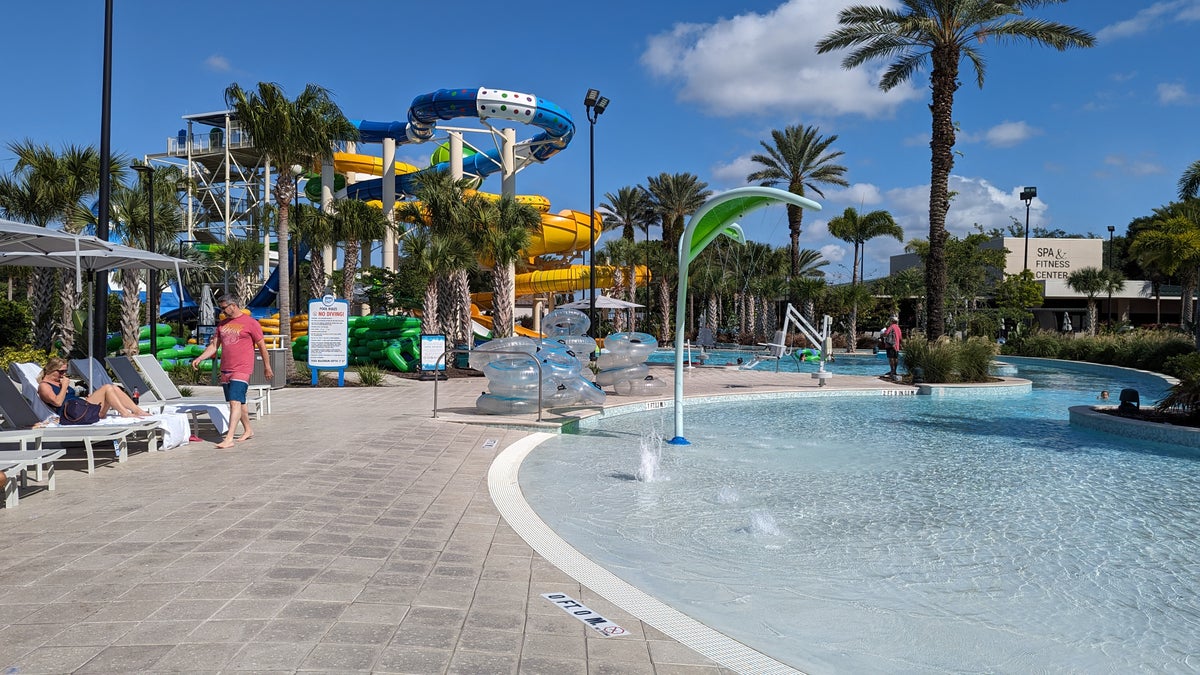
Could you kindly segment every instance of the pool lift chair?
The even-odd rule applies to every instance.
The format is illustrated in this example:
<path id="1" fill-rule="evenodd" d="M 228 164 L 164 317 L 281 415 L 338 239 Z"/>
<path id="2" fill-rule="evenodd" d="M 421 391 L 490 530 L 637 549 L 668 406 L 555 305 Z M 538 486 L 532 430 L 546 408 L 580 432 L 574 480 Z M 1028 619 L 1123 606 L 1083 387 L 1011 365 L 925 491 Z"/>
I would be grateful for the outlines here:
<path id="1" fill-rule="evenodd" d="M 1136 389 L 1126 388 L 1121 390 L 1119 398 L 1119 403 L 1118 410 L 1121 412 L 1133 412 L 1140 409 L 1140 397 L 1139 393 Z"/>
<path id="2" fill-rule="evenodd" d="M 831 333 L 832 319 L 828 314 L 823 317 L 820 331 L 813 327 L 795 307 L 789 303 L 786 310 L 783 329 L 775 332 L 772 343 L 758 343 L 768 350 L 764 353 L 756 355 L 751 361 L 741 366 L 742 369 L 752 369 L 756 364 L 775 359 L 777 373 L 779 369 L 779 360 L 786 356 L 792 355 L 794 351 L 787 346 L 791 325 L 795 324 L 797 330 L 809 340 L 811 344 L 818 345 L 820 354 L 818 371 L 810 374 L 812 378 L 818 380 L 818 386 L 823 386 L 833 374 L 825 370 L 825 365 L 832 351 Z"/>

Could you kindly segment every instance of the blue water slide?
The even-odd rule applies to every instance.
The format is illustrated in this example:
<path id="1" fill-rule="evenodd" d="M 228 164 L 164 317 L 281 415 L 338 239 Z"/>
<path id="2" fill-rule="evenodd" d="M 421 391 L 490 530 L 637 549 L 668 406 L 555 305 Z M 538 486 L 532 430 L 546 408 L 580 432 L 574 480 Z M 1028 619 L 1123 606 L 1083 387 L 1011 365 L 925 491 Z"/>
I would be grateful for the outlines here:
<path id="1" fill-rule="evenodd" d="M 251 314 L 257 318 L 268 315 L 272 312 L 264 312 L 275 305 L 278 294 L 279 284 L 279 266 L 276 265 L 262 288 L 247 304 L 246 308 L 251 310 Z M 298 257 L 294 252 L 289 252 L 289 267 L 290 279 L 294 282 L 297 278 L 297 267 L 298 261 L 307 258 L 310 249 L 306 244 L 301 243 Z M 296 289 L 293 284 L 293 294 Z"/>
<path id="2" fill-rule="evenodd" d="M 530 146 L 530 156 L 542 163 L 568 146 L 576 129 L 570 114 L 557 105 L 532 95 L 512 91 L 486 88 L 460 88 L 456 89 L 442 89 L 416 97 L 410 105 L 407 122 L 377 122 L 362 120 L 353 120 L 359 130 L 361 142 L 379 142 L 390 137 L 400 144 L 423 142 L 433 138 L 437 121 L 466 117 L 506 119 L 539 127 L 542 132 L 523 144 Z M 463 158 L 464 173 L 480 176 L 486 176 L 500 169 L 499 149 L 494 149 Z M 382 199 L 382 178 L 359 182 L 347 187 L 347 196 L 361 200 Z M 427 171 L 437 172 L 450 170 L 449 162 L 442 162 L 423 171 L 396 176 L 397 194 L 413 194 L 418 175 Z"/>

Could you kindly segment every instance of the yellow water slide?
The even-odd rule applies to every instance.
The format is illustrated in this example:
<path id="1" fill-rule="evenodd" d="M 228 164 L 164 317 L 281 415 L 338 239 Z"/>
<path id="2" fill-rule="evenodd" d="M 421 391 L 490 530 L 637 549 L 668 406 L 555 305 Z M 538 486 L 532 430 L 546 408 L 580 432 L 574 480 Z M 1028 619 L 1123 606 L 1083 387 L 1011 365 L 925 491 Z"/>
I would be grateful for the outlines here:
<path id="1" fill-rule="evenodd" d="M 561 293 L 591 289 L 590 273 L 591 267 L 587 265 L 573 265 L 566 268 L 536 271 L 528 273 L 517 274 L 515 278 L 515 295 L 520 296 L 541 293 Z M 617 268 L 612 266 L 598 265 L 596 269 L 596 288 L 611 288 L 615 282 L 615 272 Z M 644 266 L 634 266 L 636 282 L 639 286 L 644 286 L 650 279 L 649 269 Z"/>
<path id="2" fill-rule="evenodd" d="M 546 197 L 538 195 L 516 195 L 516 201 L 533 207 L 541 213 L 541 228 L 532 235 L 531 245 L 525 252 L 528 258 L 549 254 L 567 254 L 589 249 L 591 230 L 587 213 L 571 210 L 563 210 L 555 214 L 549 213 L 550 203 Z M 334 154 L 334 170 L 344 174 L 349 172 L 382 177 L 383 162 L 381 157 L 340 152 Z M 395 168 L 397 175 L 420 171 L 416 166 L 396 161 Z M 501 196 L 491 193 L 470 191 L 484 197 L 498 200 Z M 372 205 L 382 209 L 382 202 L 370 201 Z M 601 214 L 596 213 L 596 224 L 602 223 Z"/>

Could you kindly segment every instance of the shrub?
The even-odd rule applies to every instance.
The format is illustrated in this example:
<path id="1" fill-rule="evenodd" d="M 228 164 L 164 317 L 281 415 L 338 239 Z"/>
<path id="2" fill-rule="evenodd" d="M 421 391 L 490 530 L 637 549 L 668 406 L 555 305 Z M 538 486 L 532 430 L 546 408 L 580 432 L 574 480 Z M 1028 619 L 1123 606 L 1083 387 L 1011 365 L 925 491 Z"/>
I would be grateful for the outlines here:
<path id="1" fill-rule="evenodd" d="M 1191 353 L 1172 356 L 1165 360 L 1162 372 L 1182 380 L 1186 377 L 1194 375 L 1200 375 L 1200 352 L 1191 352 Z"/>
<path id="2" fill-rule="evenodd" d="M 1200 372 L 1193 371 L 1184 374 L 1176 385 L 1172 386 L 1168 394 L 1155 405 L 1156 409 L 1160 411 L 1168 411 L 1177 410 L 1185 413 L 1190 421 L 1195 421 L 1200 415 Z"/>
<path id="3" fill-rule="evenodd" d="M 356 370 L 360 384 L 369 387 L 376 387 L 381 385 L 383 380 L 383 374 L 379 367 L 373 364 L 361 364 L 356 367 Z"/>
<path id="4" fill-rule="evenodd" d="M 0 366 L 4 371 L 8 370 L 10 364 L 15 362 L 20 363 L 30 362 L 44 365 L 51 355 L 48 351 L 41 350 L 25 345 L 0 348 Z"/>
<path id="5" fill-rule="evenodd" d="M 985 382 L 990 380 L 989 366 L 997 350 L 996 346 L 990 339 L 979 337 L 957 342 L 944 336 L 932 343 L 921 337 L 911 337 L 903 343 L 903 356 L 906 369 L 913 374 L 920 368 L 924 381 L 930 383 Z"/>
<path id="6" fill-rule="evenodd" d="M 997 346 L 991 339 L 983 337 L 975 337 L 957 345 L 958 354 L 957 363 L 957 370 L 962 382 L 986 382 L 990 380 L 989 367 L 997 351 Z"/>

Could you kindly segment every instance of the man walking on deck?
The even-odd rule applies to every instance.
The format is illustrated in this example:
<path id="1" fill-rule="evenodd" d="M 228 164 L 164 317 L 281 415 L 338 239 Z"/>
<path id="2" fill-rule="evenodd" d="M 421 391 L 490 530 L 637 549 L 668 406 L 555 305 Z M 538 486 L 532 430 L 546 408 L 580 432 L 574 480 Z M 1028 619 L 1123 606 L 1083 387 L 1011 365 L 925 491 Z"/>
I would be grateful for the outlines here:
<path id="1" fill-rule="evenodd" d="M 890 372 L 884 376 L 894 380 L 898 380 L 898 373 L 897 373 L 899 353 L 901 348 L 901 330 L 898 324 L 898 315 L 891 315 L 888 327 L 886 327 L 881 335 L 881 339 L 886 349 L 886 354 L 890 368 Z"/>
<path id="2" fill-rule="evenodd" d="M 200 362 L 215 355 L 220 347 L 220 379 L 226 400 L 230 407 L 230 421 L 225 438 L 216 447 L 220 449 L 231 448 L 235 442 L 235 432 L 239 419 L 243 430 L 242 436 L 236 438 L 237 443 L 249 440 L 255 435 L 251 428 L 246 400 L 250 379 L 254 368 L 256 347 L 262 356 L 266 380 L 272 380 L 273 373 L 261 325 L 253 317 L 243 313 L 236 295 L 224 294 L 218 300 L 219 308 L 226 318 L 218 324 L 215 334 L 203 353 L 191 362 L 193 369 L 198 369 Z"/>

